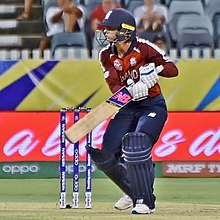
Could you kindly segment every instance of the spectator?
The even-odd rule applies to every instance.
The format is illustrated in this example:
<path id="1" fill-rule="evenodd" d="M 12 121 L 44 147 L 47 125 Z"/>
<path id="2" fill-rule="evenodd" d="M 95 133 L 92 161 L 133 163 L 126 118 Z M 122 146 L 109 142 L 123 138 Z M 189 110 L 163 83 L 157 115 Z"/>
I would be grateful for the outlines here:
<path id="1" fill-rule="evenodd" d="M 166 27 L 168 12 L 166 7 L 161 4 L 155 4 L 155 0 L 144 0 L 144 5 L 139 6 L 135 8 L 133 12 L 136 22 L 137 26 L 137 30 L 138 32 L 147 31 L 166 31 Z"/>
<path id="2" fill-rule="evenodd" d="M 122 6 L 115 1 L 117 0 L 102 0 L 102 3 L 97 5 L 93 10 L 91 14 L 91 29 L 93 33 L 97 30 L 101 30 L 104 28 L 101 26 L 97 24 L 102 21 L 107 13 L 114 8 L 119 8 Z"/>
<path id="3" fill-rule="evenodd" d="M 167 49 L 167 40 L 165 36 L 162 34 L 160 33 L 157 35 L 156 36 L 153 40 L 152 42 L 156 45 L 162 50 L 165 52 Z"/>
<path id="4" fill-rule="evenodd" d="M 22 14 L 17 17 L 17 20 L 21 21 L 26 20 L 28 20 L 32 18 L 32 6 L 34 2 L 34 0 L 24 0 L 24 10 Z"/>
<path id="5" fill-rule="evenodd" d="M 80 19 L 83 19 L 83 9 L 81 5 L 79 5 L 71 0 L 57 0 L 58 5 L 56 6 L 51 6 L 47 11 L 45 17 L 46 28 L 46 32 L 45 36 L 43 36 L 40 42 L 39 49 L 41 53 L 42 54 L 45 49 L 50 47 L 51 39 L 53 35 L 58 33 L 65 32 L 71 32 L 80 31 L 80 26 L 82 29 L 82 26 L 78 23 L 81 22 Z"/>

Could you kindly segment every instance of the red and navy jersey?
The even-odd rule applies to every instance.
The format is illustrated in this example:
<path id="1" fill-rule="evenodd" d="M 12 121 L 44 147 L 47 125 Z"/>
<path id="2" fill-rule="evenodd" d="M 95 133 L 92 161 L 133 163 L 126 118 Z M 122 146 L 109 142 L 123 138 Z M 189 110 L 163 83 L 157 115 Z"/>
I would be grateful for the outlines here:
<path id="1" fill-rule="evenodd" d="M 127 86 L 126 82 L 129 79 L 133 79 L 135 83 L 139 81 L 140 77 L 139 68 L 144 65 L 150 63 L 155 63 L 155 66 L 163 65 L 164 69 L 159 75 L 165 77 L 173 77 L 178 75 L 178 71 L 175 65 L 165 54 L 165 53 L 152 43 L 147 40 L 140 38 L 138 38 L 134 41 L 133 41 L 128 51 L 124 55 L 123 57 L 118 57 L 116 47 L 113 45 L 108 45 L 100 51 L 99 55 L 99 59 L 104 75 L 106 81 L 112 93 L 114 93 L 123 86 Z M 153 87 L 149 89 L 149 97 L 153 97 L 158 95 L 162 92 L 158 83 L 153 86 Z"/>

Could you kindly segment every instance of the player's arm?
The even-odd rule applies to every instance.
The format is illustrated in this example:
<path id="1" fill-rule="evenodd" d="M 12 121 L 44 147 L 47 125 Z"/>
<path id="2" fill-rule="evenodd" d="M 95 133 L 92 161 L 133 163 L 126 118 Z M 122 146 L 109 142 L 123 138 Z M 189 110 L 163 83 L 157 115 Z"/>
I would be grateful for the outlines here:
<path id="1" fill-rule="evenodd" d="M 74 14 L 77 18 L 81 18 L 83 16 L 83 12 L 79 9 L 81 8 L 79 8 L 72 2 L 68 2 L 68 1 L 64 3 L 62 7 L 63 12 Z"/>
<path id="2" fill-rule="evenodd" d="M 173 77 L 178 76 L 178 70 L 176 66 L 172 61 L 167 61 L 169 62 L 166 62 L 163 64 L 164 70 L 159 73 L 158 75 L 165 77 Z"/>
<path id="3" fill-rule="evenodd" d="M 176 66 L 172 61 L 163 51 L 159 50 L 156 49 L 158 48 L 151 46 L 147 46 L 149 47 L 144 46 L 146 47 L 145 50 L 141 50 L 143 51 L 143 54 L 150 63 L 155 63 L 155 65 L 156 67 L 161 65 L 163 66 L 163 70 L 157 74 L 160 76 L 167 77 L 174 77 L 178 75 L 178 70 Z"/>

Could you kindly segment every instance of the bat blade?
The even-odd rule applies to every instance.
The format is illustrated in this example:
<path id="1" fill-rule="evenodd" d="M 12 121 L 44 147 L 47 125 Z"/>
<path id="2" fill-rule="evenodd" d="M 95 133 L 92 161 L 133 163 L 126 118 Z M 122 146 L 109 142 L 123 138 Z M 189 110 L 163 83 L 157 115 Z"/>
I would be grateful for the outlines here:
<path id="1" fill-rule="evenodd" d="M 81 119 L 71 126 L 71 127 L 66 130 L 65 135 L 68 140 L 72 143 L 76 143 L 78 141 L 88 133 L 95 128 L 106 119 L 108 118 L 116 112 L 121 108 L 131 101 L 132 97 L 128 91 L 125 87 L 122 87 L 122 88 L 112 95 L 110 98 L 103 102 L 94 109 L 87 114 Z"/>

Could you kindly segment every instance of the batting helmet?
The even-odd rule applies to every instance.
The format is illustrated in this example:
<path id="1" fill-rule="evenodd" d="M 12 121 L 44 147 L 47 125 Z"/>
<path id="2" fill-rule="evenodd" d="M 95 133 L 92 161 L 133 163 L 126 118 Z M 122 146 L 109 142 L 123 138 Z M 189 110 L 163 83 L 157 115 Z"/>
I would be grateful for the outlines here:
<path id="1" fill-rule="evenodd" d="M 107 13 L 103 21 L 100 23 L 102 26 L 114 28 L 118 30 L 118 31 L 116 34 L 117 40 L 120 41 L 128 40 L 132 40 L 135 38 L 136 34 L 136 25 L 135 20 L 131 12 L 125 9 L 121 8 L 116 8 L 114 9 L 113 9 Z"/>

